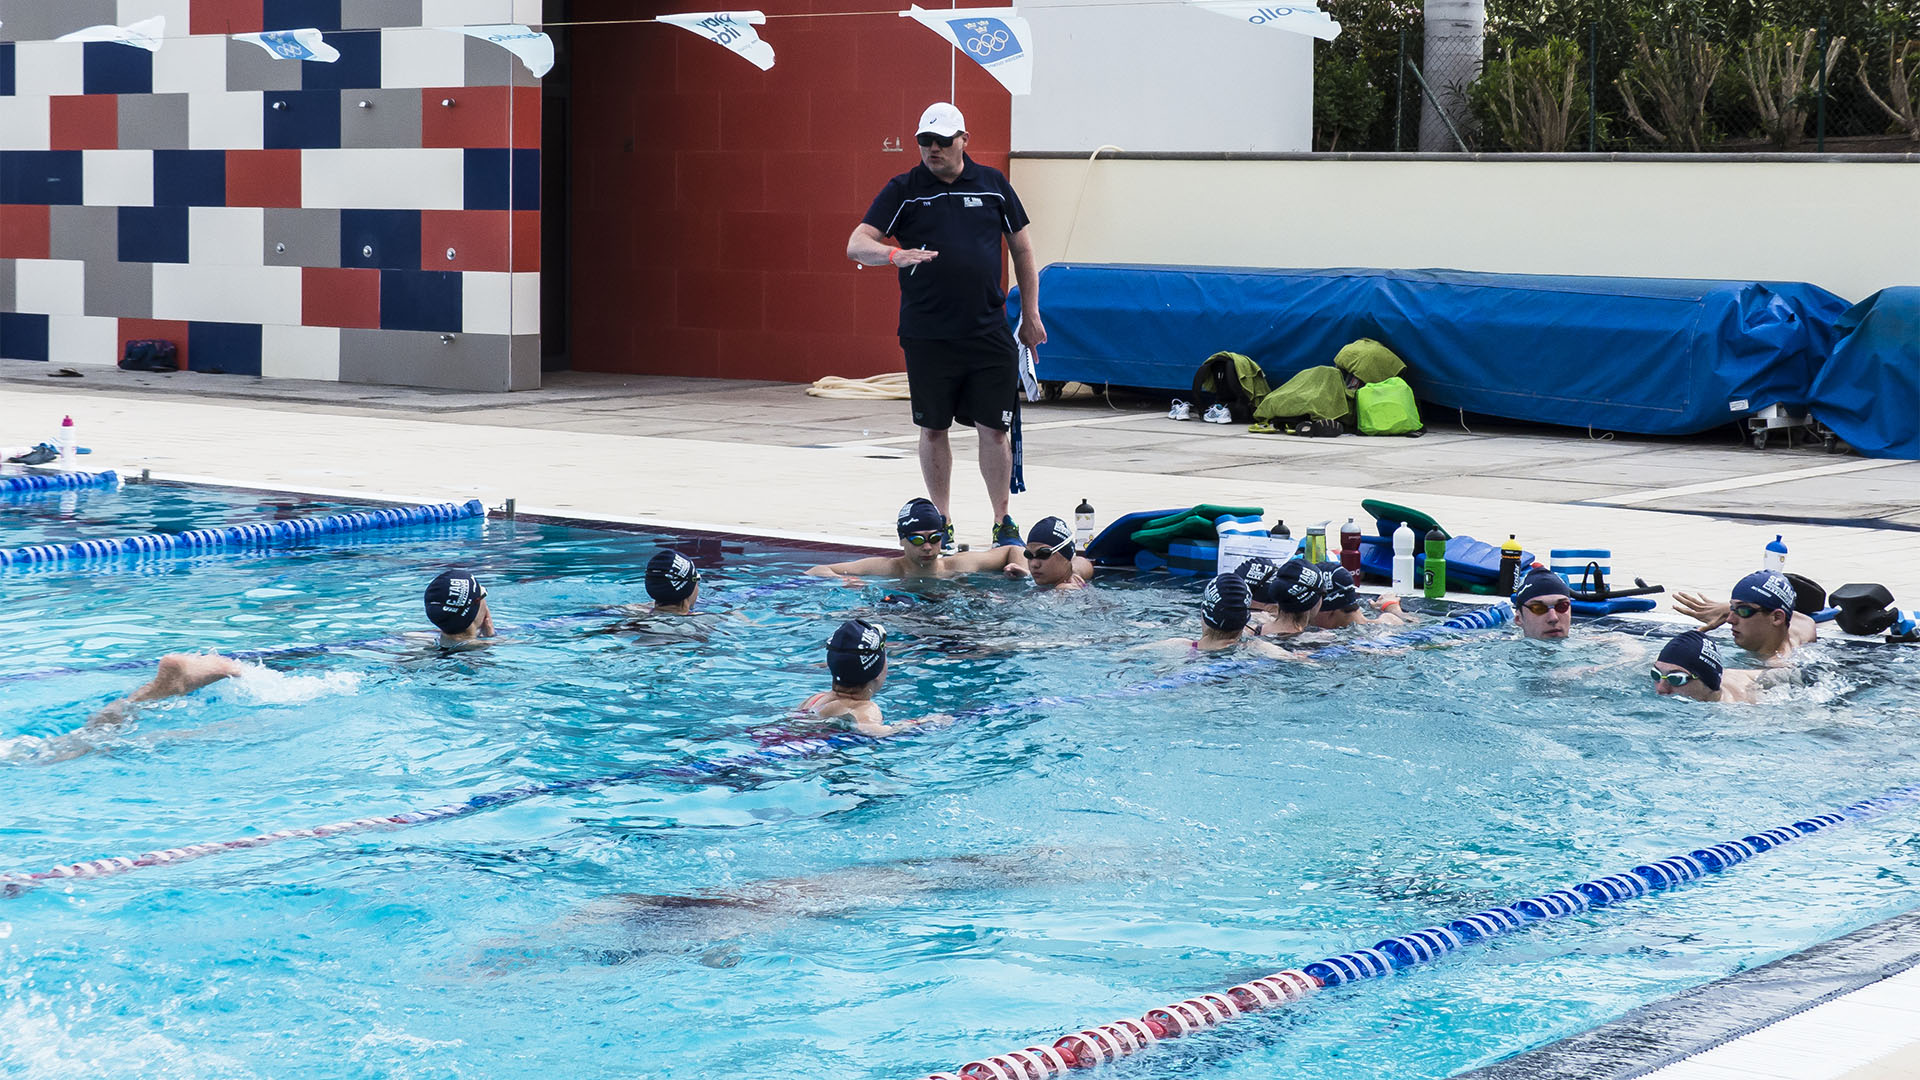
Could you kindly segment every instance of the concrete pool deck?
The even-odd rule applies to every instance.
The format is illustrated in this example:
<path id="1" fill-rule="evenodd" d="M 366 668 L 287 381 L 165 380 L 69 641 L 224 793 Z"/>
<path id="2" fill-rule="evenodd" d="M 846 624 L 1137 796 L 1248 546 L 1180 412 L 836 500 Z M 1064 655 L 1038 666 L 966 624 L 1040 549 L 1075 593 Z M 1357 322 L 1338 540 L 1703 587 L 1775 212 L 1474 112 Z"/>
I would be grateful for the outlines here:
<path id="1" fill-rule="evenodd" d="M 550 374 L 542 390 L 502 395 L 85 368 L 83 379 L 48 379 L 49 365 L 0 360 L 0 444 L 50 439 L 63 415 L 75 416 L 81 443 L 95 449 L 83 466 L 256 487 L 429 501 L 478 497 L 493 507 L 512 497 L 521 511 L 891 546 L 895 509 L 922 488 L 905 402 L 807 398 L 803 385 L 576 373 Z M 1735 578 L 1759 565 L 1764 544 L 1779 532 L 1792 550 L 1787 566 L 1831 588 L 1850 581 L 1880 581 L 1905 605 L 1920 603 L 1920 462 L 1876 461 L 1809 448 L 1749 450 L 1731 425 L 1710 435 L 1675 440 L 1460 422 L 1454 415 L 1428 415 L 1429 433 L 1420 439 L 1298 439 L 1165 418 L 1165 403 L 1085 397 L 1026 409 L 1026 492 L 1012 506 L 1022 527 L 1090 499 L 1102 524 L 1125 512 L 1209 502 L 1261 506 L 1302 534 L 1309 522 L 1362 518 L 1361 498 L 1381 498 L 1426 510 L 1450 530 L 1497 542 L 1511 532 L 1542 558 L 1549 547 L 1610 547 L 1617 583 L 1646 580 L 1723 598 Z M 1696 1059 L 1673 1080 L 1739 1075 L 1824 1078 L 1840 1072 L 1795 1067 L 1793 1054 L 1732 1054 L 1785 1022 Z M 1845 1075 L 1854 1080 L 1920 1075 L 1920 996 L 1909 1013 L 1867 1013 L 1906 1026 Z M 985 543 L 990 512 L 971 462 L 972 436 L 956 432 L 955 518 L 962 542 Z M 1773 1061 L 1768 1072 L 1712 1071 L 1725 1058 Z M 1849 998 L 1796 1016 L 1801 1025 Z"/>

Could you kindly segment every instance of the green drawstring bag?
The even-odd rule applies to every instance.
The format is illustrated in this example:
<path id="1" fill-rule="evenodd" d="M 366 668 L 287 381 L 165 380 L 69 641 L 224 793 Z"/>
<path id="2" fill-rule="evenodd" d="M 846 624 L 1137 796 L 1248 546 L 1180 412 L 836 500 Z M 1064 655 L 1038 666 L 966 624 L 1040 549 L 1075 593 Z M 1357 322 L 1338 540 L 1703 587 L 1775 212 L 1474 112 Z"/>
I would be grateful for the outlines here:
<path id="1" fill-rule="evenodd" d="M 1361 387 L 1356 394 L 1356 407 L 1359 431 L 1364 435 L 1410 435 L 1424 432 L 1413 391 L 1403 378 L 1393 377 Z"/>

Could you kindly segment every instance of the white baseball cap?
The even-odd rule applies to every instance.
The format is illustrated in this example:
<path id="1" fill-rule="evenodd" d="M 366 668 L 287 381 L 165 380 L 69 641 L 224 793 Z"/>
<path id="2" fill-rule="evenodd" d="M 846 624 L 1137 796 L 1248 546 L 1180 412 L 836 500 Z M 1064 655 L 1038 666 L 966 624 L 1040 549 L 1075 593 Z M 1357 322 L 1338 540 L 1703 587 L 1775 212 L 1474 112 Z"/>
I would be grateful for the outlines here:
<path id="1" fill-rule="evenodd" d="M 964 117 L 957 107 L 947 102 L 939 102 L 929 106 L 921 118 L 916 134 L 932 134 L 942 137 L 952 137 L 966 130 Z"/>

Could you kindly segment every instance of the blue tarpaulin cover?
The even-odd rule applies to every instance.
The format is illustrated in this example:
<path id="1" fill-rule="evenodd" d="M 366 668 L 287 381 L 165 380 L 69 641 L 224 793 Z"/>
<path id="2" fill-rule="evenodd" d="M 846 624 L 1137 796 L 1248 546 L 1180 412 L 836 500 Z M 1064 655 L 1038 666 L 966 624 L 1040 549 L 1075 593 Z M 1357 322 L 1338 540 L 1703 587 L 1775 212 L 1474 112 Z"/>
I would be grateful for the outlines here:
<path id="1" fill-rule="evenodd" d="M 1814 285 L 1792 283 L 1511 275 L 1439 270 L 1391 271 L 1367 269 L 1300 270 L 1056 263 L 1043 269 L 1041 296 L 1049 343 L 1037 350 L 1040 379 L 1188 391 L 1197 365 L 1213 352 L 1227 349 L 1252 356 L 1276 386 L 1306 367 L 1330 364 L 1340 347 L 1362 336 L 1382 341 L 1409 364 L 1406 377 L 1423 403 L 1513 419 L 1650 434 L 1684 434 L 1727 423 L 1773 403 L 1804 407 L 1814 373 L 1831 346 L 1846 301 Z"/>
<path id="2" fill-rule="evenodd" d="M 1814 417 L 1867 457 L 1920 459 L 1920 287 L 1898 287 L 1881 290 L 1842 314 L 1837 327 L 1842 335 L 1826 364 L 1813 381 L 1810 406 Z"/>

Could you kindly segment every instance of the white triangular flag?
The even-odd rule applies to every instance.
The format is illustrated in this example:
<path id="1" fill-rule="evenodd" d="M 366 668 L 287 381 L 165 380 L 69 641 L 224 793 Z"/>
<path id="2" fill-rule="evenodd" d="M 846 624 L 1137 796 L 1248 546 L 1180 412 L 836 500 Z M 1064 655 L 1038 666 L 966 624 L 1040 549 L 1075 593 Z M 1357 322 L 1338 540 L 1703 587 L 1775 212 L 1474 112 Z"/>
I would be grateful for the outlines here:
<path id="1" fill-rule="evenodd" d="M 116 42 L 157 53 L 161 47 L 165 29 L 165 16 L 155 16 L 126 27 L 111 25 L 97 25 L 72 32 L 55 39 L 64 42 Z"/>
<path id="2" fill-rule="evenodd" d="M 658 16 L 657 21 L 683 28 L 704 37 L 737 53 L 764 71 L 775 65 L 775 55 L 772 46 L 758 37 L 752 26 L 765 24 L 767 18 L 761 11 L 730 11 L 671 14 Z"/>
<path id="3" fill-rule="evenodd" d="M 442 26 L 435 29 L 462 34 L 498 44 L 520 59 L 529 72 L 536 78 L 544 77 L 555 65 L 555 48 L 551 37 L 522 24 L 491 24 L 466 26 Z"/>
<path id="4" fill-rule="evenodd" d="M 321 31 L 314 28 L 304 28 L 232 35 L 235 40 L 256 44 L 276 59 L 333 63 L 341 57 L 339 51 L 325 42 Z"/>
<path id="5" fill-rule="evenodd" d="M 1245 22 L 1251 25 L 1269 27 L 1310 36 L 1327 41 L 1335 40 L 1342 28 L 1329 14 L 1311 5 L 1264 3 L 1259 0 L 1190 0 L 1194 5 L 1209 11 Z"/>
<path id="6" fill-rule="evenodd" d="M 1032 69 L 1032 36 L 1027 20 L 1018 16 L 1014 7 L 953 9 L 945 12 L 924 10 L 915 5 L 899 15 L 914 19 L 933 30 L 982 67 L 1013 94 L 1024 95 L 1030 92 Z"/>

